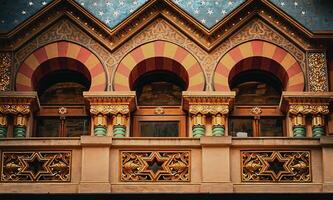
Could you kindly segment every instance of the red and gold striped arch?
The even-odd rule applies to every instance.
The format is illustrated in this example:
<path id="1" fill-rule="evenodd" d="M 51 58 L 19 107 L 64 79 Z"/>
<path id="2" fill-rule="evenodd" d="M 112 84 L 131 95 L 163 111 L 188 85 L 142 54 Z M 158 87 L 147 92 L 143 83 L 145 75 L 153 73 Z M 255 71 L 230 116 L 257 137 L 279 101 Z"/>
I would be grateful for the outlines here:
<path id="1" fill-rule="evenodd" d="M 75 59 L 84 65 L 88 70 L 90 74 L 91 78 L 91 82 L 90 91 L 104 91 L 107 85 L 106 74 L 104 70 L 103 66 L 99 59 L 89 50 L 79 45 L 70 42 L 62 41 L 49 44 L 37 50 L 27 57 L 24 61 L 20 67 L 18 72 L 16 76 L 16 91 L 30 91 L 34 90 L 33 85 L 33 75 L 37 68 L 44 62 L 54 58 L 60 58 L 62 57 Z"/>
<path id="2" fill-rule="evenodd" d="M 242 44 L 234 48 L 224 55 L 219 62 L 216 68 L 213 81 L 213 84 L 216 91 L 230 91 L 229 84 L 229 77 L 231 69 L 238 63 L 243 60 L 247 58 L 254 57 L 261 57 L 268 58 L 275 61 L 281 65 L 286 72 L 288 77 L 287 82 L 285 88 L 286 91 L 303 91 L 304 87 L 304 75 L 302 71 L 301 67 L 295 58 L 289 53 L 283 49 L 273 44 L 263 41 L 258 40 L 254 40 Z M 268 63 L 262 62 L 260 66 L 256 66 L 255 63 L 247 66 L 247 68 L 256 69 L 262 69 L 273 73 L 277 70 Z M 285 79 L 280 81 L 285 82 Z"/>
<path id="3" fill-rule="evenodd" d="M 188 91 L 203 91 L 205 86 L 205 79 L 199 63 L 192 54 L 183 48 L 175 44 L 163 41 L 154 41 L 141 46 L 135 49 L 125 56 L 120 63 L 117 68 L 114 77 L 113 86 L 116 91 L 130 91 L 130 79 L 129 81 L 130 74 L 134 67 L 141 62 L 150 58 L 157 57 L 162 57 L 169 58 L 176 61 L 183 66 L 186 71 L 188 75 Z M 156 70 L 159 70 L 158 66 L 156 66 Z"/>

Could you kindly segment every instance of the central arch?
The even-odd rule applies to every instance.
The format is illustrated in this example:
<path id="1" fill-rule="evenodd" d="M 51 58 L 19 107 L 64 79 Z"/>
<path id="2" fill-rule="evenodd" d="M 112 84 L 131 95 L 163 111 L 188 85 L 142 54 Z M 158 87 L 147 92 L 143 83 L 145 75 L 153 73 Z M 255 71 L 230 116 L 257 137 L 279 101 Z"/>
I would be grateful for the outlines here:
<path id="1" fill-rule="evenodd" d="M 179 46 L 169 42 L 161 41 L 155 41 L 143 45 L 135 49 L 129 53 L 123 58 L 118 66 L 114 75 L 113 88 L 116 91 L 131 91 L 131 84 L 130 75 L 133 69 L 140 63 L 145 60 L 149 60 L 154 63 L 151 67 L 150 71 L 154 69 L 158 70 L 159 66 L 160 58 L 169 58 L 163 60 L 166 62 L 171 62 L 169 63 L 164 63 L 163 67 L 170 65 L 174 60 L 174 63 L 179 63 L 185 70 L 188 76 L 188 91 L 203 91 L 205 86 L 205 80 L 203 72 L 199 63 L 193 55 L 183 48 Z M 176 74 L 178 71 L 171 68 L 165 68 L 171 70 L 173 70 Z M 157 58 L 155 59 L 149 59 L 151 58 Z"/>
<path id="2" fill-rule="evenodd" d="M 232 49 L 224 55 L 218 63 L 215 71 L 214 76 L 213 83 L 215 90 L 220 91 L 230 91 L 229 82 L 229 78 L 231 74 L 232 70 L 237 64 L 243 60 L 247 60 L 247 62 L 242 63 L 242 70 L 247 69 L 256 69 L 279 73 L 275 75 L 277 75 L 285 85 L 284 89 L 287 91 L 303 91 L 305 83 L 304 80 L 304 74 L 299 64 L 295 58 L 289 53 L 285 50 L 273 44 L 264 41 L 258 40 L 253 40 L 239 45 Z M 256 59 L 261 57 L 265 59 Z M 277 70 L 278 68 L 282 68 L 282 70 Z"/>

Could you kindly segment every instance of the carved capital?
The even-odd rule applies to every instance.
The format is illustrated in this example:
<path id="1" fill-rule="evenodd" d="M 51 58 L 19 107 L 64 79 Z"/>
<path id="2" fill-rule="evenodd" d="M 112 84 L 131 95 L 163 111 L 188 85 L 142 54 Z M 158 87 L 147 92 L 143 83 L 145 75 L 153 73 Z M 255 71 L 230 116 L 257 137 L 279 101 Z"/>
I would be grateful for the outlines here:
<path id="1" fill-rule="evenodd" d="M 127 114 L 130 112 L 129 105 L 119 105 L 115 104 L 117 105 L 91 105 L 90 110 L 91 114 L 97 115 L 98 114 L 102 114 L 106 115 L 107 114 L 111 114 L 115 115 L 119 113 L 122 114 L 126 115 Z"/>
<path id="2" fill-rule="evenodd" d="M 301 114 L 321 114 L 325 115 L 329 113 L 329 109 L 328 105 L 319 105 L 301 104 L 298 104 L 294 105 L 290 105 L 289 108 L 289 113 L 296 115 L 300 113 Z"/>
<path id="3" fill-rule="evenodd" d="M 210 105 L 200 104 L 196 104 L 194 105 L 190 105 L 189 108 L 189 113 L 194 114 L 200 114 L 198 113 L 205 114 L 212 114 L 214 115 L 219 113 L 222 114 L 227 114 L 229 113 L 229 109 L 228 105 Z"/>
<path id="4" fill-rule="evenodd" d="M 31 110 L 29 105 L 0 105 L 0 113 L 7 114 L 29 114 Z"/>

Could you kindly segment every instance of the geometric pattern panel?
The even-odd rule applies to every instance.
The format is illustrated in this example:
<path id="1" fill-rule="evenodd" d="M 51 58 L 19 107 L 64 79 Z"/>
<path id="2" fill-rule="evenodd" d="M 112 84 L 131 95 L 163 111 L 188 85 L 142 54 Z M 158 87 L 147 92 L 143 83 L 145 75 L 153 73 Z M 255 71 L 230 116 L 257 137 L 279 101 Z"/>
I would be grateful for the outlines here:
<path id="1" fill-rule="evenodd" d="M 187 72 L 189 78 L 188 91 L 203 91 L 205 86 L 205 77 L 200 65 L 196 58 L 189 52 L 183 48 L 175 44 L 169 42 L 161 41 L 155 41 L 143 45 L 135 49 L 129 53 L 122 59 L 117 68 L 114 76 L 113 87 L 115 91 L 130 91 L 130 82 L 129 77 L 132 70 L 141 62 L 147 59 L 155 57 L 163 57 L 171 59 L 177 61 Z M 155 70 L 158 70 L 157 65 Z"/>
<path id="2" fill-rule="evenodd" d="M 35 89 L 33 89 L 32 78 L 35 71 L 41 64 L 50 59 L 62 57 L 75 59 L 84 65 L 88 70 L 90 74 L 91 78 L 91 86 L 89 91 L 104 91 L 107 85 L 106 74 L 103 66 L 100 60 L 90 51 L 84 47 L 70 42 L 62 41 L 58 42 L 52 43 L 40 48 L 27 57 L 21 65 L 18 72 L 16 76 L 16 91 L 31 91 Z M 61 68 L 66 69 L 66 65 Z"/>
<path id="3" fill-rule="evenodd" d="M 121 163 L 121 181 L 130 181 L 134 182 L 139 181 L 145 181 L 156 182 L 161 181 L 182 182 L 186 182 L 190 181 L 190 169 L 191 165 L 190 160 L 190 151 L 126 151 L 120 151 Z"/>
<path id="4" fill-rule="evenodd" d="M 267 42 L 259 40 L 253 40 L 242 44 L 235 47 L 228 52 L 224 55 L 222 57 L 218 63 L 214 75 L 213 83 L 216 91 L 230 91 L 228 79 L 231 69 L 238 63 L 243 60 L 247 58 L 256 57 L 262 57 L 270 59 L 275 61 L 280 64 L 282 68 L 286 71 L 288 76 L 288 80 L 286 88 L 286 91 L 303 91 L 304 87 L 304 75 L 300 65 L 294 57 L 290 53 L 274 44 Z M 266 71 L 270 71 L 274 72 L 276 70 L 271 68 L 271 67 L 268 63 L 266 66 L 262 66 L 250 65 L 251 69 L 260 69 Z"/>
<path id="5" fill-rule="evenodd" d="M 296 182 L 300 183 L 305 182 L 312 182 L 311 167 L 310 151 L 241 151 L 242 166 L 242 182 Z"/>
<path id="6" fill-rule="evenodd" d="M 18 151 L 12 151 L 8 152 L 2 152 L 1 159 L 2 160 L 1 167 L 1 182 L 69 182 L 71 179 L 71 151 L 26 151 L 22 152 Z"/>

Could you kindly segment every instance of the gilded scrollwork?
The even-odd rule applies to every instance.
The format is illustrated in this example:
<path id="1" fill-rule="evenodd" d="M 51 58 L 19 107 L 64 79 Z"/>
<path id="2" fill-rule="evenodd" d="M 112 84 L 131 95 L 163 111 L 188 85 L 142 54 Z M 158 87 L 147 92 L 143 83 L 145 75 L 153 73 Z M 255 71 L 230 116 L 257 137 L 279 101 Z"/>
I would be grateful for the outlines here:
<path id="1" fill-rule="evenodd" d="M 325 53 L 318 52 L 316 53 L 309 53 L 308 56 L 308 75 L 309 89 L 310 91 L 319 92 L 323 92 L 328 91 L 328 86 L 327 69 Z"/>
<path id="2" fill-rule="evenodd" d="M 309 151 L 241 151 L 242 163 L 242 181 L 245 182 L 312 182 L 311 168 L 310 163 L 311 163 Z"/>
<path id="3" fill-rule="evenodd" d="M 1 161 L 2 159 L 1 168 L 1 181 L 4 182 L 69 182 L 71 177 L 71 151 L 28 151 L 24 152 L 18 151 L 16 152 L 2 152 Z"/>
<path id="4" fill-rule="evenodd" d="M 219 113 L 222 114 L 228 114 L 229 112 L 229 106 L 227 105 L 211 105 L 199 104 L 189 105 L 189 113 L 194 114 L 212 114 L 214 115 Z"/>
<path id="5" fill-rule="evenodd" d="M 329 106 L 327 105 L 320 105 L 302 104 L 297 104 L 293 105 L 290 105 L 289 108 L 289 113 L 296 115 L 300 113 L 301 114 L 321 114 L 325 115 L 329 113 Z"/>
<path id="6" fill-rule="evenodd" d="M 90 110 L 91 113 L 95 115 L 100 114 L 115 114 L 113 115 L 120 113 L 125 115 L 129 113 L 130 111 L 129 105 L 126 105 L 117 104 L 113 105 L 91 105 Z"/>
<path id="7" fill-rule="evenodd" d="M 30 112 L 30 106 L 28 105 L 16 105 L 6 104 L 4 105 L 0 105 L 0 113 L 9 114 L 29 114 Z"/>
<path id="8" fill-rule="evenodd" d="M 190 151 L 178 151 L 174 152 L 168 151 L 121 151 L 120 155 L 121 157 L 121 181 L 150 181 L 154 182 L 159 181 L 169 181 L 184 182 L 190 181 Z"/>
<path id="9" fill-rule="evenodd" d="M 5 91 L 9 90 L 10 82 L 10 73 L 11 59 L 11 55 L 8 53 L 0 53 L 0 91 Z"/>

